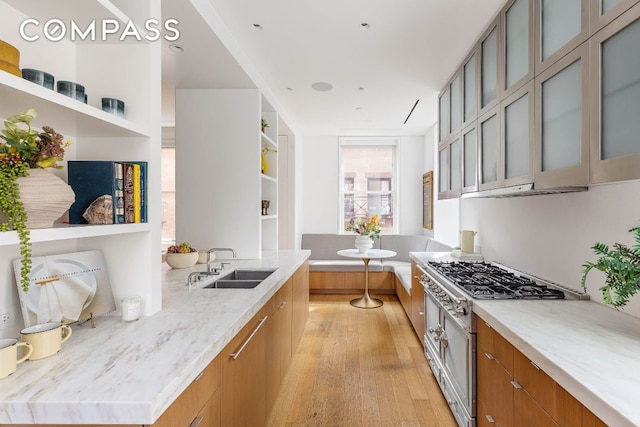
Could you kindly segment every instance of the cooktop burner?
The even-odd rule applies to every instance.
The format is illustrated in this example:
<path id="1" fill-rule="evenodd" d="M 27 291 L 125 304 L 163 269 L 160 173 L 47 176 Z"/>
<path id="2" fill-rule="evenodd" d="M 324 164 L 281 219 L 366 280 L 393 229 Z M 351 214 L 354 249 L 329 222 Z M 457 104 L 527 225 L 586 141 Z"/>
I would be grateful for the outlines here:
<path id="1" fill-rule="evenodd" d="M 474 298 L 483 299 L 564 299 L 565 295 L 563 291 L 551 288 L 526 277 L 517 275 L 498 266 L 482 262 L 429 262 L 430 266 Z"/>

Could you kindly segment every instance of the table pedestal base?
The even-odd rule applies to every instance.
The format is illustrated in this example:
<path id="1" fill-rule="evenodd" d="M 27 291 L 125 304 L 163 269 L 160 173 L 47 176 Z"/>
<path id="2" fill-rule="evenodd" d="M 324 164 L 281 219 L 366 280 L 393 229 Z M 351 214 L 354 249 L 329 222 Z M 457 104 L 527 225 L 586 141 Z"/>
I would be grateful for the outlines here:
<path id="1" fill-rule="evenodd" d="M 375 298 L 371 298 L 367 292 L 363 297 L 351 300 L 350 303 L 353 306 L 359 308 L 376 308 L 382 306 L 383 302 L 380 300 Z"/>

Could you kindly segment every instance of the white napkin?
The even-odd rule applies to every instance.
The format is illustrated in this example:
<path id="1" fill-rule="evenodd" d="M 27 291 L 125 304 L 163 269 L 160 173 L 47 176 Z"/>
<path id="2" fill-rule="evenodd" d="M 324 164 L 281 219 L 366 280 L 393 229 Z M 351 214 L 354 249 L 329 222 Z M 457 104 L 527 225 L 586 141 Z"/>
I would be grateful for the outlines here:
<path id="1" fill-rule="evenodd" d="M 90 285 L 82 281 L 80 277 L 77 277 L 70 274 L 74 271 L 73 267 L 67 269 L 64 264 L 49 263 L 45 256 L 43 277 L 59 277 L 59 280 L 52 281 L 36 286 L 40 286 L 37 317 L 38 323 L 44 323 L 52 321 L 62 321 L 63 319 L 74 321 L 78 320 L 88 297 L 92 294 L 92 289 Z"/>

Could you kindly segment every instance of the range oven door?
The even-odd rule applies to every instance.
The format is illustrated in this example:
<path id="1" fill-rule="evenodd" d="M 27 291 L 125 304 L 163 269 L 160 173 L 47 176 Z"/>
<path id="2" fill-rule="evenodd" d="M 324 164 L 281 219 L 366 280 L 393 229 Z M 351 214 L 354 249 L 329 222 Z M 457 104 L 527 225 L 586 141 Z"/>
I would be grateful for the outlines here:
<path id="1" fill-rule="evenodd" d="M 472 417 L 476 417 L 476 387 L 475 383 L 476 359 L 475 351 L 476 347 L 476 335 L 471 333 L 460 325 L 448 310 L 441 309 L 441 319 L 443 332 L 439 340 L 441 348 L 441 361 L 443 368 L 443 373 L 448 379 L 464 406 L 466 410 Z"/>

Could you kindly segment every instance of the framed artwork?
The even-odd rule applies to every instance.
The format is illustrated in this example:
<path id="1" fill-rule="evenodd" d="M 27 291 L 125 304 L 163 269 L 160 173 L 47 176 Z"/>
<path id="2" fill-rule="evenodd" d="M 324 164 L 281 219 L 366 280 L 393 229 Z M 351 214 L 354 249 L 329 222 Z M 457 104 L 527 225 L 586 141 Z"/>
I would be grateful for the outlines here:
<path id="1" fill-rule="evenodd" d="M 433 171 L 430 171 L 422 175 L 423 195 L 423 229 L 433 230 Z"/>

